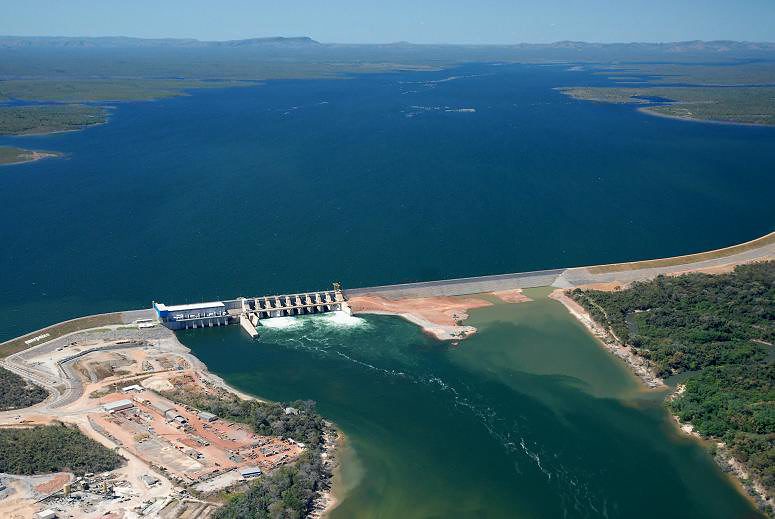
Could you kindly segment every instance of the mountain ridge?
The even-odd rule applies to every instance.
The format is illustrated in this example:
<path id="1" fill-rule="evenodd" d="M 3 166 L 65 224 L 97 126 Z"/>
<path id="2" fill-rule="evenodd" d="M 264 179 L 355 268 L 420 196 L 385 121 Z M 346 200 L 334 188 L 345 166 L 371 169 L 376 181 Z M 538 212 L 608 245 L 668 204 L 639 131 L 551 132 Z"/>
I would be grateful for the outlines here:
<path id="1" fill-rule="evenodd" d="M 188 38 L 141 38 L 121 36 L 80 37 L 58 36 L 12 36 L 0 35 L 0 47 L 8 48 L 51 47 L 90 48 L 128 48 L 155 47 L 178 48 L 259 47 L 393 47 L 411 48 L 454 47 L 465 47 L 469 48 L 484 47 L 512 48 L 526 50 L 556 49 L 569 50 L 609 49 L 651 51 L 664 51 L 676 53 L 697 52 L 717 52 L 722 53 L 742 50 L 751 51 L 775 51 L 775 42 L 761 42 L 726 40 L 692 40 L 669 42 L 613 42 L 609 43 L 566 40 L 548 43 L 476 44 L 452 43 L 420 44 L 403 41 L 391 43 L 369 43 L 365 44 L 323 43 L 306 36 L 287 37 L 283 36 L 263 37 L 217 41 Z"/>

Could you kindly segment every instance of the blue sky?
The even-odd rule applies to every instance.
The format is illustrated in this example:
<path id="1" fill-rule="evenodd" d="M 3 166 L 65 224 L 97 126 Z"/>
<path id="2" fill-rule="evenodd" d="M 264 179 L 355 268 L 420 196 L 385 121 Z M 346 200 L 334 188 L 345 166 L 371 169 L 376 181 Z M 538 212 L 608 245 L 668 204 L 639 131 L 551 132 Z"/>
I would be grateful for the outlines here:
<path id="1" fill-rule="evenodd" d="M 363 43 L 406 41 L 421 43 L 493 43 L 548 42 L 568 39 L 601 42 L 624 41 L 670 41 L 696 39 L 728 39 L 758 41 L 775 41 L 775 0 L 386 0 L 273 0 L 1 0 L 0 35 L 20 35 L 182 37 L 216 40 L 282 35 L 287 36 L 309 36 L 323 42 Z"/>

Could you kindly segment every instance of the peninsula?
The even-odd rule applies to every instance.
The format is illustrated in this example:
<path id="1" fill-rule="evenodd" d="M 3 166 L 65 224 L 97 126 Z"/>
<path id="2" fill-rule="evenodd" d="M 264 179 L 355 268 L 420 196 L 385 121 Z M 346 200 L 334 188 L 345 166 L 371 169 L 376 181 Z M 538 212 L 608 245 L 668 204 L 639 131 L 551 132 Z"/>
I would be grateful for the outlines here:
<path id="1" fill-rule="evenodd" d="M 19 148 L 14 147 L 0 146 L 0 165 L 10 165 L 36 161 L 47 158 L 57 157 L 61 154 L 54 152 L 38 151 Z"/>

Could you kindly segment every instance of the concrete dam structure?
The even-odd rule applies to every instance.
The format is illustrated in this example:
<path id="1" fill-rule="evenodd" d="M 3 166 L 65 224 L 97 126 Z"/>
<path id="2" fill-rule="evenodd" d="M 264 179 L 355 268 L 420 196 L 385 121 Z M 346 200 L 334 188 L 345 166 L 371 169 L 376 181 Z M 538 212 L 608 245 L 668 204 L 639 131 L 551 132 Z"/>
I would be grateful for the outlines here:
<path id="1" fill-rule="evenodd" d="M 174 330 L 191 329 L 220 326 L 231 324 L 239 324 L 253 338 L 257 337 L 261 319 L 322 313 L 340 311 L 351 312 L 340 283 L 334 283 L 331 290 L 282 295 L 277 295 L 246 298 L 242 297 L 232 300 L 170 306 L 153 301 L 153 307 L 159 321 L 168 328 Z"/>

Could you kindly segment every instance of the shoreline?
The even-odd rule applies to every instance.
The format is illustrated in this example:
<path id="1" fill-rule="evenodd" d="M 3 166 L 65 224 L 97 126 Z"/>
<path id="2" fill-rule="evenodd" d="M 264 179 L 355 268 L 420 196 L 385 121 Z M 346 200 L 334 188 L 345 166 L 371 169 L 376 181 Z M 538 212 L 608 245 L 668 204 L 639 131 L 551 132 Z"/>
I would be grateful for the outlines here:
<path id="1" fill-rule="evenodd" d="M 713 257 L 707 260 L 707 252 L 658 260 L 601 265 L 602 274 L 567 277 L 567 273 L 586 269 L 567 269 L 555 278 L 555 291 L 549 296 L 562 304 L 605 348 L 628 364 L 629 368 L 651 389 L 660 390 L 666 387 L 664 381 L 654 376 L 642 359 L 611 338 L 611 344 L 606 341 L 606 331 L 595 328 L 596 323 L 574 302 L 564 294 L 564 290 L 578 286 L 587 288 L 590 281 L 626 286 L 635 272 L 635 279 L 646 279 L 658 273 L 668 274 L 723 267 L 775 256 L 775 233 L 770 233 L 755 240 L 713 251 Z M 0 418 L 10 420 L 13 415 L 31 414 L 39 416 L 50 403 L 65 402 L 65 409 L 75 400 L 67 401 L 78 388 L 73 389 L 68 381 L 64 390 L 50 389 L 47 384 L 36 381 L 36 370 L 20 371 L 13 358 L 17 353 L 23 355 L 65 339 L 88 330 L 114 332 L 132 327 L 134 318 L 149 317 L 151 310 L 146 309 L 83 317 L 57 323 L 3 342 L 0 346 L 11 349 L 10 355 L 5 359 L 0 351 L 0 365 L 50 390 L 49 398 L 39 405 L 0 414 Z M 494 304 L 480 297 L 487 294 L 505 301 L 512 299 L 517 302 L 526 300 L 521 290 L 509 286 L 510 281 L 504 277 L 496 276 L 506 280 L 499 291 L 484 291 L 468 296 L 437 296 L 388 299 L 373 293 L 352 297 L 387 303 L 389 307 L 354 308 L 353 313 L 368 313 L 396 315 L 423 327 L 459 330 L 476 329 L 463 326 L 462 321 L 468 317 L 467 309 Z M 217 375 L 211 373 L 205 364 L 169 330 L 156 327 L 157 333 L 162 334 L 164 351 L 177 354 L 206 380 L 244 399 L 263 399 L 239 391 Z M 330 487 L 319 495 L 319 517 L 324 517 L 340 503 L 337 497 L 336 480 L 332 478 Z M 743 481 L 746 473 L 737 471 L 743 467 L 730 456 L 726 461 L 733 470 L 744 495 L 751 497 Z M 427 310 L 428 303 L 435 303 L 431 308 L 442 325 L 422 313 Z M 326 453 L 336 460 L 338 442 L 334 442 L 334 450 Z M 50 333 L 51 337 L 41 343 L 34 342 L 38 337 Z M 649 262 L 666 263 L 654 268 Z M 448 340 L 459 340 L 460 335 L 452 335 Z M 137 334 L 142 337 L 147 333 L 141 330 Z M 407 301 L 413 301 L 414 306 L 407 306 Z M 716 257 L 719 251 L 723 252 L 720 258 Z M 25 339 L 33 342 L 30 346 Z"/>
<path id="2" fill-rule="evenodd" d="M 26 157 L 20 160 L 16 160 L 12 162 L 0 163 L 0 167 L 5 166 L 12 166 L 31 163 L 50 158 L 59 158 L 63 157 L 63 154 L 58 152 L 41 151 L 35 150 L 29 150 L 18 148 L 22 153 L 22 154 Z"/>
<path id="3" fill-rule="evenodd" d="M 78 128 L 46 131 L 44 132 L 38 132 L 15 134 L 2 135 L 6 137 L 22 138 L 29 137 L 43 137 L 53 135 L 69 133 L 80 132 L 90 128 L 108 124 L 110 120 L 109 114 L 106 114 L 105 119 L 102 121 L 86 124 Z M 106 106 L 102 105 L 96 105 L 108 109 L 112 109 L 116 107 L 112 105 Z"/>
<path id="4" fill-rule="evenodd" d="M 475 327 L 463 324 L 469 317 L 469 310 L 492 306 L 492 302 L 480 297 L 485 295 L 492 296 L 507 304 L 515 304 L 532 301 L 524 295 L 522 289 L 508 289 L 462 297 L 446 296 L 411 297 L 388 299 L 374 294 L 357 295 L 348 299 L 353 315 L 362 314 L 389 315 L 397 316 L 420 327 L 423 332 L 441 341 L 457 341 L 466 339 L 478 331 Z"/>
<path id="5" fill-rule="evenodd" d="M 586 310 L 568 296 L 565 288 L 557 288 L 548 297 L 561 303 L 566 309 L 596 340 L 598 344 L 625 362 L 631 373 L 641 380 L 650 390 L 664 390 L 670 387 L 651 370 L 648 361 L 628 348 L 614 334 L 597 323 Z M 691 422 L 683 422 L 665 406 L 665 410 L 669 415 L 677 433 L 687 436 L 705 445 L 711 443 L 715 445 L 714 461 L 722 472 L 726 475 L 738 490 L 756 509 L 775 510 L 775 498 L 767 495 L 766 489 L 758 479 L 751 477 L 745 465 L 734 457 L 723 442 L 715 438 L 704 436 L 697 432 Z M 663 402 L 665 404 L 680 395 L 685 389 L 684 384 L 678 384 L 675 389 L 666 396 Z M 689 270 L 672 273 L 677 275 L 693 272 Z"/>
<path id="6" fill-rule="evenodd" d="M 641 106 L 635 109 L 641 113 L 652 116 L 668 119 L 691 122 L 721 125 L 736 126 L 771 128 L 775 128 L 773 124 L 729 121 L 710 119 L 703 119 L 692 117 L 684 117 L 656 112 L 649 109 L 653 106 Z"/>
<path id="7" fill-rule="evenodd" d="M 734 457 L 723 441 L 709 437 L 705 437 L 698 433 L 690 422 L 682 422 L 678 416 L 667 411 L 678 433 L 689 437 L 704 444 L 712 444 L 715 449 L 713 456 L 714 460 L 721 470 L 742 494 L 758 509 L 762 507 L 770 507 L 771 510 L 775 510 L 775 498 L 768 496 L 766 490 L 759 480 L 751 477 L 745 465 Z M 675 389 L 665 399 L 666 403 L 685 392 L 685 384 L 678 384 Z"/>
<path id="8" fill-rule="evenodd" d="M 635 376 L 651 390 L 660 390 L 668 387 L 666 383 L 652 371 L 647 361 L 633 352 L 617 338 L 597 323 L 584 308 L 567 296 L 566 289 L 559 288 L 554 290 L 548 297 L 561 303 L 566 309 L 597 341 L 602 347 L 624 362 Z"/>
<path id="9" fill-rule="evenodd" d="M 152 458 L 142 458 L 129 446 L 105 431 L 101 424 L 95 425 L 94 409 L 105 395 L 95 394 L 103 388 L 113 388 L 108 394 L 122 393 L 116 389 L 131 384 L 137 384 L 163 398 L 161 385 L 170 384 L 170 377 L 189 376 L 204 392 L 217 388 L 244 400 L 271 401 L 240 391 L 210 370 L 175 333 L 160 326 L 144 329 L 129 325 L 110 325 L 81 329 L 50 338 L 0 360 L 0 366 L 46 389 L 48 394 L 45 400 L 34 405 L 0 412 L 0 426 L 30 426 L 60 422 L 77 426 L 81 433 L 112 449 L 116 447 L 127 461 L 109 474 L 119 474 L 119 479 L 132 479 L 139 498 L 155 500 L 164 509 L 169 503 L 169 496 L 177 493 L 175 476 L 169 473 Z M 318 491 L 313 508 L 308 517 L 325 517 L 338 503 L 335 493 L 333 475 L 339 460 L 338 447 L 343 434 L 333 422 L 327 420 L 321 457 L 331 474 L 328 487 Z M 89 363 L 103 363 L 106 355 L 119 355 L 133 360 L 134 372 L 119 370 L 95 380 L 86 370 Z M 222 506 L 208 498 L 198 499 L 196 495 L 186 497 L 181 494 L 180 499 L 186 502 Z M 153 474 L 162 482 L 158 485 L 143 486 L 141 474 Z M 38 508 L 38 496 L 19 495 L 20 499 L 33 508 Z M 158 363 L 161 359 L 172 364 L 150 370 L 150 362 Z M 232 468 L 223 474 L 206 481 L 214 481 L 238 469 Z M 123 501 L 110 502 L 109 507 L 123 507 Z M 127 398 L 125 390 L 122 396 L 107 396 L 108 400 Z M 53 474 L 41 474 L 39 478 L 47 478 Z"/>
<path id="10" fill-rule="evenodd" d="M 348 303 L 354 315 L 361 314 L 395 315 L 418 326 L 427 334 L 441 341 L 450 340 L 462 340 L 476 333 L 476 328 L 462 324 L 469 316 L 468 311 L 475 308 L 491 306 L 491 302 L 475 297 L 460 297 L 438 296 L 410 298 L 389 299 L 374 295 L 357 295 L 349 298 Z"/>
<path id="11" fill-rule="evenodd" d="M 334 470 L 339 466 L 338 459 L 340 439 L 344 442 L 344 433 L 332 422 L 325 420 L 329 429 L 324 435 L 325 439 L 321 456 L 324 465 L 328 466 L 332 473 L 330 488 L 319 491 L 319 495 L 315 500 L 312 512 L 306 517 L 318 519 L 324 518 L 339 504 L 334 487 Z M 175 342 L 180 349 L 180 354 L 192 364 L 192 368 L 205 380 L 226 391 L 234 394 L 244 400 L 256 400 L 260 402 L 271 402 L 262 397 L 245 393 L 228 384 L 222 377 L 211 372 L 206 364 L 191 352 L 190 348 L 180 341 L 176 333 L 172 332 Z"/>

